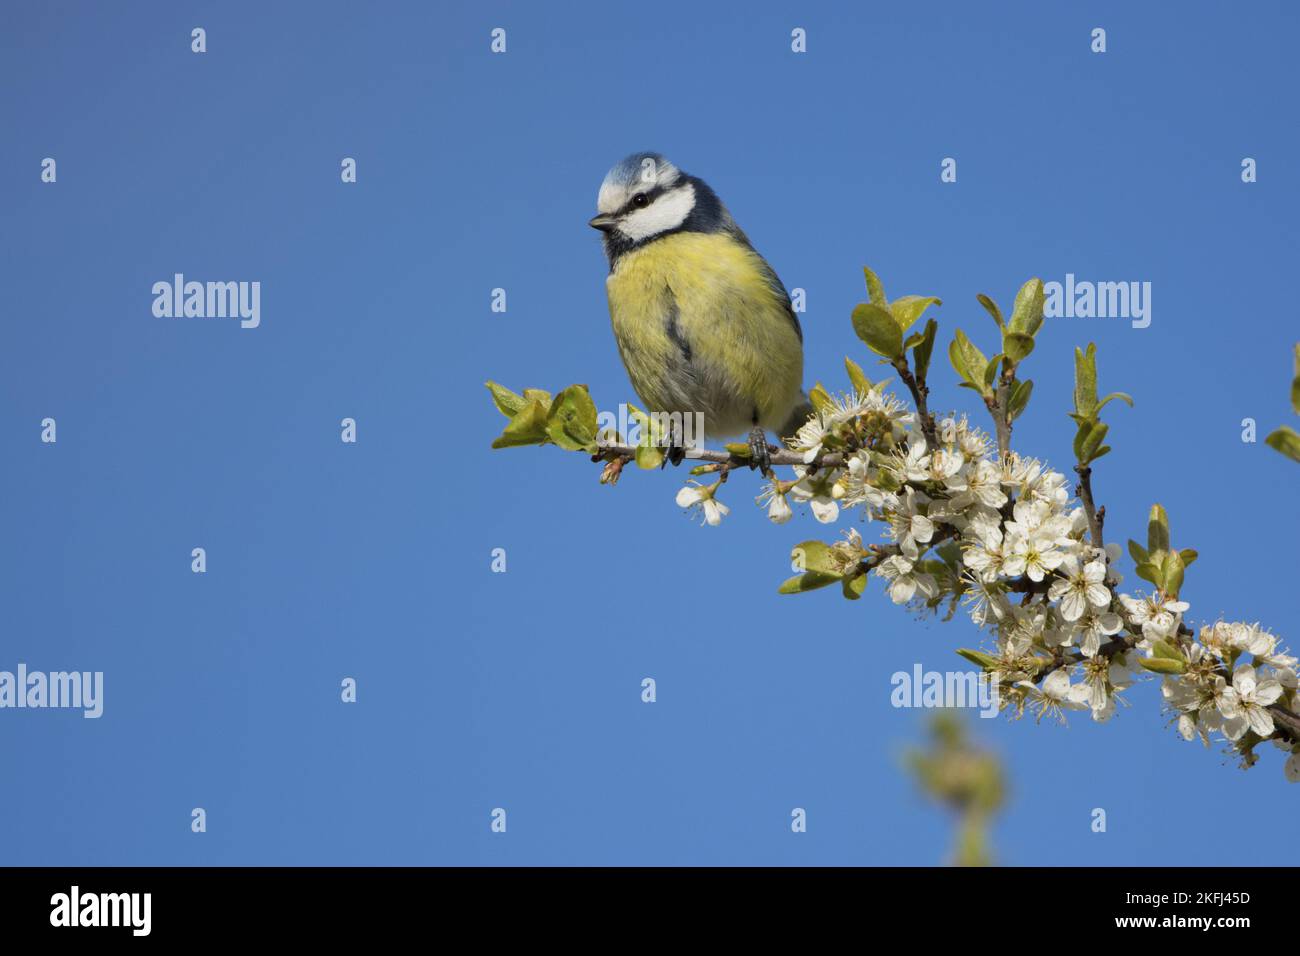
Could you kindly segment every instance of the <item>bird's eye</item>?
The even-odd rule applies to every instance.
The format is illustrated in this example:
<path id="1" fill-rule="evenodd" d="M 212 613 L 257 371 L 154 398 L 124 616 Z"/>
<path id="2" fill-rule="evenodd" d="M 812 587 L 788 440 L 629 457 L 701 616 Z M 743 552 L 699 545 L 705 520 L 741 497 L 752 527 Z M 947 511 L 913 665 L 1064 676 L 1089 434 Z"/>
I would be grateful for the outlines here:
<path id="1" fill-rule="evenodd" d="M 646 193 L 634 195 L 632 202 L 635 207 L 642 208 L 648 205 L 650 200 Z"/>

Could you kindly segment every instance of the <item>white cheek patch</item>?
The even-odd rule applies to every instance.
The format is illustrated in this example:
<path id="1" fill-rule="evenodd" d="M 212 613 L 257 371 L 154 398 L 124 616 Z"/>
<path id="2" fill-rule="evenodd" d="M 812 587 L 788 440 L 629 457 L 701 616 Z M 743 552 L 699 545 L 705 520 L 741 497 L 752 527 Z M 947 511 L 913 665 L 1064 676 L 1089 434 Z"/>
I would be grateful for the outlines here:
<path id="1" fill-rule="evenodd" d="M 689 184 L 663 194 L 647 207 L 629 213 L 619 222 L 618 231 L 632 241 L 638 241 L 680 227 L 695 205 L 695 188 Z"/>

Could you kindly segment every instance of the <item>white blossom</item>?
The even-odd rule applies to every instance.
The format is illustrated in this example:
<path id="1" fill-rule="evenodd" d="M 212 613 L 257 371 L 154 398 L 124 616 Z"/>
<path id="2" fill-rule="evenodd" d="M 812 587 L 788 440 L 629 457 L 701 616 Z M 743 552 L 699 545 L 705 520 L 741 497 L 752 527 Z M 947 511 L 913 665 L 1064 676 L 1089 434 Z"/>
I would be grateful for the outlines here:
<path id="1" fill-rule="evenodd" d="M 1084 684 L 1071 685 L 1068 671 L 1063 668 L 1054 671 L 1042 681 L 1041 687 L 1029 681 L 1019 681 L 1016 686 L 1023 690 L 1028 700 L 1037 705 L 1039 719 L 1047 715 L 1062 717 L 1062 710 L 1076 710 L 1085 708 L 1090 695 L 1090 689 Z"/>
<path id="2" fill-rule="evenodd" d="M 824 440 L 831 431 L 829 421 L 819 413 L 813 413 L 790 440 L 790 446 L 793 450 L 802 453 L 802 460 L 806 463 L 811 463 L 821 454 Z"/>
<path id="3" fill-rule="evenodd" d="M 795 466 L 795 471 L 800 480 L 791 488 L 789 494 L 796 502 L 808 504 L 818 522 L 826 524 L 835 522 L 839 515 L 839 506 L 835 498 L 833 489 L 836 482 L 836 474 L 823 468 L 814 474 L 809 474 L 807 469 L 801 466 Z"/>
<path id="4" fill-rule="evenodd" d="M 1159 640 L 1166 640 L 1176 632 L 1181 619 L 1181 613 L 1189 608 L 1187 603 L 1170 599 L 1163 601 L 1159 595 L 1152 595 L 1139 599 L 1121 593 L 1119 600 L 1133 622 L 1141 627 L 1144 641 Z"/>
<path id="5" fill-rule="evenodd" d="M 765 487 L 763 491 L 756 500 L 760 505 L 764 502 L 768 502 L 768 517 L 773 523 L 782 524 L 790 520 L 793 514 L 787 499 L 788 491 L 782 490 L 784 483 L 777 481 L 771 481 Z"/>
<path id="6" fill-rule="evenodd" d="M 896 604 L 904 604 L 911 600 L 918 592 L 926 598 L 933 598 L 938 592 L 933 576 L 927 573 L 919 573 L 915 571 L 913 562 L 903 555 L 893 555 L 880 563 L 877 567 L 877 573 L 889 582 L 889 593 L 892 601 Z"/>
<path id="7" fill-rule="evenodd" d="M 1067 556 L 1061 564 L 1060 573 L 1064 576 L 1052 582 L 1049 592 L 1049 599 L 1060 601 L 1060 612 L 1065 620 L 1071 622 L 1078 621 L 1090 607 L 1107 608 L 1111 602 L 1111 593 L 1103 584 L 1107 568 L 1102 561 L 1093 561 L 1081 566 L 1079 560 L 1073 556 Z"/>
<path id="8" fill-rule="evenodd" d="M 913 560 L 917 560 L 919 553 L 918 545 L 925 544 L 931 541 L 935 528 L 929 518 L 920 512 L 915 491 L 909 487 L 902 498 L 893 509 L 886 511 L 886 516 L 890 526 L 890 533 L 904 555 Z"/>
<path id="9" fill-rule="evenodd" d="M 1248 728 L 1261 737 L 1270 737 L 1274 730 L 1272 715 L 1265 709 L 1281 696 L 1282 686 L 1278 681 L 1271 679 L 1259 682 L 1254 666 L 1242 663 L 1233 673 L 1232 686 L 1223 689 L 1219 697 L 1219 710 L 1224 718 L 1224 733 L 1231 740 L 1238 740 Z"/>
<path id="10" fill-rule="evenodd" d="M 729 514 L 729 508 L 714 497 L 718 485 L 704 486 L 693 482 L 679 490 L 675 500 L 679 507 L 688 509 L 699 507 L 702 514 L 703 521 L 710 526 L 717 526 L 725 515 Z"/>

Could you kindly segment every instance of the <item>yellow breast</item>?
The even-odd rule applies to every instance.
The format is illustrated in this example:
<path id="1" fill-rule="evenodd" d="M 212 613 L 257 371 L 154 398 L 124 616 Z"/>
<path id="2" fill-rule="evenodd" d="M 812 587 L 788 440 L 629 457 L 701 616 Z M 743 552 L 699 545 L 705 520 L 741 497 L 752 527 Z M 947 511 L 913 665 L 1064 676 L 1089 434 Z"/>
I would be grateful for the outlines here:
<path id="1" fill-rule="evenodd" d="M 607 281 L 611 318 L 622 357 L 639 396 L 655 410 L 701 410 L 714 419 L 710 431 L 721 435 L 747 428 L 755 409 L 765 427 L 777 429 L 799 396 L 802 376 L 802 349 L 784 295 L 770 283 L 759 254 L 725 233 L 679 233 L 656 240 L 620 257 Z"/>

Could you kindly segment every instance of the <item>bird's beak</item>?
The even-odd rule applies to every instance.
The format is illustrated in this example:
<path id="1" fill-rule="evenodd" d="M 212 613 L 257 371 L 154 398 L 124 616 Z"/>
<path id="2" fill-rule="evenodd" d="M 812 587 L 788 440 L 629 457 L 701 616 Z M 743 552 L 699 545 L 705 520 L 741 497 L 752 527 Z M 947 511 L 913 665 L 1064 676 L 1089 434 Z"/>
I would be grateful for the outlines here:
<path id="1" fill-rule="evenodd" d="M 602 214 L 596 216 L 590 220 L 588 224 L 593 228 L 605 232 L 609 232 L 614 228 L 617 221 L 616 218 L 610 215 Z"/>

